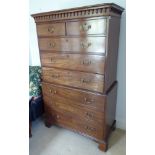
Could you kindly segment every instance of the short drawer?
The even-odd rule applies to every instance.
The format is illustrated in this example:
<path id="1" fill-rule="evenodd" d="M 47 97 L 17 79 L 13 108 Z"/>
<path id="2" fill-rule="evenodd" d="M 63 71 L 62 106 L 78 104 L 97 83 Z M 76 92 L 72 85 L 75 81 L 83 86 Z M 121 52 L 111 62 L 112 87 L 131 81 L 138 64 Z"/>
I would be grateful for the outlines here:
<path id="1" fill-rule="evenodd" d="M 95 19 L 93 20 L 84 20 L 74 21 L 68 22 L 66 23 L 67 35 L 93 35 L 97 34 L 106 35 L 106 30 L 107 32 L 106 28 L 107 22 L 106 24 L 106 19 Z"/>
<path id="2" fill-rule="evenodd" d="M 105 37 L 96 37 L 78 38 L 64 38 L 60 37 L 62 38 L 40 38 L 39 41 L 39 46 L 40 50 L 53 51 L 57 51 L 61 52 L 69 51 L 74 53 L 75 52 L 92 52 L 105 53 Z"/>
<path id="3" fill-rule="evenodd" d="M 42 70 L 42 75 L 43 81 L 48 82 L 70 86 L 74 87 L 81 88 L 93 91 L 102 92 L 103 92 L 104 78 L 104 76 L 102 75 L 90 73 L 86 73 L 77 71 L 72 71 L 64 70 L 60 69 L 48 68 L 43 67 Z"/>
<path id="4" fill-rule="evenodd" d="M 48 117 L 50 118 L 47 118 L 53 122 L 51 123 L 54 123 L 63 127 L 68 128 L 74 131 L 79 132 L 83 134 L 87 134 L 86 135 L 94 137 L 98 139 L 103 140 L 104 134 L 103 124 L 95 123 L 93 124 L 87 123 L 84 121 L 76 118 L 72 115 L 71 115 L 68 113 L 59 112 L 54 110 L 51 110 L 48 115 L 49 115 Z"/>
<path id="5" fill-rule="evenodd" d="M 83 71 L 95 73 L 104 74 L 104 70 L 105 58 L 104 56 L 96 55 L 72 54 L 66 54 L 52 53 L 48 53 L 42 52 L 40 53 L 41 61 L 42 66 L 51 67 L 55 67 L 65 69 L 77 70 L 78 71 Z"/>
<path id="6" fill-rule="evenodd" d="M 59 100 L 60 100 L 66 104 L 73 105 L 75 105 L 86 108 L 87 109 L 92 109 L 98 111 L 103 112 L 105 111 L 104 106 L 105 108 L 105 101 L 106 96 L 105 96 L 98 94 L 93 93 L 80 90 L 66 87 L 62 86 L 55 85 L 43 82 L 42 83 L 43 96 L 48 96 L 49 98 L 53 98 Z"/>
<path id="7" fill-rule="evenodd" d="M 37 27 L 37 32 L 39 37 L 42 36 L 55 36 L 60 35 L 58 36 L 65 35 L 65 23 L 52 23 L 50 24 L 38 24 Z"/>

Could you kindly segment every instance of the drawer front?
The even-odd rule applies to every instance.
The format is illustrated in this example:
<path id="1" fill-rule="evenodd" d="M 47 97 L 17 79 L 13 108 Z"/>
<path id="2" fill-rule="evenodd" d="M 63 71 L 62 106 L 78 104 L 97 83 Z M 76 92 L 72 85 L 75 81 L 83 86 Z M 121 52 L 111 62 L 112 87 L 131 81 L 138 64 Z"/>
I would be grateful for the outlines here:
<path id="1" fill-rule="evenodd" d="M 50 96 L 50 97 L 45 95 L 44 93 L 43 96 L 44 102 L 50 109 L 60 112 L 65 113 L 69 113 L 75 117 L 75 118 L 79 118 L 79 117 L 83 120 L 90 123 L 94 124 L 96 122 L 104 124 L 103 123 L 104 113 L 102 112 L 96 111 L 83 106 L 81 107 L 74 104 L 74 101 L 70 100 L 69 99 L 69 103 L 67 103 L 68 99 L 67 101 L 65 100 L 61 100 L 61 98 L 57 97 L 53 96 L 55 95 Z"/>
<path id="2" fill-rule="evenodd" d="M 37 26 L 37 30 L 38 36 L 52 36 L 61 35 L 65 35 L 65 23 L 53 23 L 51 24 L 38 24 Z"/>
<path id="3" fill-rule="evenodd" d="M 88 37 L 86 38 L 40 38 L 39 41 L 39 46 L 40 50 L 53 51 L 59 51 L 66 52 L 64 51 L 77 52 L 90 52 L 105 53 L 105 37 Z"/>
<path id="4" fill-rule="evenodd" d="M 99 34 L 106 35 L 106 19 L 99 19 L 95 20 L 84 20 L 74 21 L 68 22 L 66 23 L 67 35 L 90 35 Z"/>
<path id="5" fill-rule="evenodd" d="M 97 123 L 93 125 L 89 123 L 87 123 L 84 121 L 76 118 L 72 115 L 71 115 L 68 113 L 59 112 L 54 110 L 50 110 L 50 112 L 48 107 L 49 114 L 48 115 L 50 116 L 48 116 L 50 120 L 54 123 L 63 127 L 65 127 L 73 130 L 87 135 L 90 136 L 94 137 L 98 139 L 103 140 L 104 134 L 104 132 L 103 125 L 98 123 L 97 125 Z"/>
<path id="6" fill-rule="evenodd" d="M 47 68 L 43 67 L 42 72 L 42 77 L 45 82 L 49 82 L 69 86 L 80 88 L 81 88 L 93 91 L 102 92 L 103 92 L 103 86 L 104 76 L 102 75 L 90 73 L 86 73 L 77 71 L 70 71 L 58 69 L 51 68 Z"/>
<path id="7" fill-rule="evenodd" d="M 96 94 L 89 92 L 87 92 L 75 89 L 65 87 L 61 86 L 57 86 L 52 84 L 42 82 L 42 88 L 44 97 L 45 96 L 51 97 L 62 101 L 66 104 L 68 103 L 70 105 L 76 105 L 78 106 L 87 108 L 99 111 L 104 112 L 105 100 L 106 96 L 100 95 L 101 94 Z"/>
<path id="8" fill-rule="evenodd" d="M 95 73 L 104 74 L 104 66 L 105 60 L 104 56 L 94 55 L 89 55 L 71 54 L 66 54 L 48 53 L 42 52 L 41 54 L 40 52 L 42 66 L 53 67 L 55 67 L 64 69 L 68 69 L 82 71 L 91 72 Z"/>

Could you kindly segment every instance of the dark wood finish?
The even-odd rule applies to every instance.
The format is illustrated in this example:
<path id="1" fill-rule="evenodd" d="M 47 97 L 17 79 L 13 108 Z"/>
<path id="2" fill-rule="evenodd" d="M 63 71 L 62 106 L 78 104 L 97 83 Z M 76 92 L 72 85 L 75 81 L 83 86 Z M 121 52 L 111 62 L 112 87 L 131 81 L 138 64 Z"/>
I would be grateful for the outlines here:
<path id="1" fill-rule="evenodd" d="M 124 9 L 121 7 L 113 3 L 102 3 L 104 4 L 100 4 L 94 5 L 86 6 L 75 8 L 73 8 L 61 10 L 47 12 L 34 14 L 32 16 L 35 20 L 36 23 L 52 21 L 67 20 L 74 19 L 78 19 L 92 17 L 96 17 L 111 16 L 115 16 L 120 17 Z"/>
<path id="2" fill-rule="evenodd" d="M 116 123 L 115 118 L 116 107 L 117 93 L 117 83 L 115 82 L 116 83 L 108 94 L 106 98 L 106 102 L 105 109 L 106 107 L 105 120 L 105 127 L 104 125 L 106 133 L 104 138 L 105 138 L 107 142 L 108 140 L 109 135 L 111 131 L 112 129 L 113 131 L 113 127 L 114 129 Z"/>
<path id="3" fill-rule="evenodd" d="M 106 143 L 99 143 L 99 149 L 102 151 L 106 152 L 108 148 L 108 144 Z"/>
<path id="4" fill-rule="evenodd" d="M 100 53 L 105 53 L 105 37 L 90 37 L 78 38 L 72 37 L 74 38 L 68 37 L 62 37 L 60 38 L 39 38 L 39 46 L 40 50 L 45 50 L 51 52 L 55 51 L 60 52 L 68 51 L 72 53 L 74 53 L 79 52 L 79 51 L 83 53 L 87 52 L 89 53 L 93 52 Z"/>
<path id="5" fill-rule="evenodd" d="M 51 127 L 53 123 L 49 121 L 48 121 L 46 118 L 44 123 L 47 128 L 50 128 Z"/>
<path id="6" fill-rule="evenodd" d="M 62 69 L 67 69 L 81 71 L 96 73 L 100 74 L 104 74 L 104 70 L 105 58 L 104 56 L 96 55 L 90 55 L 72 54 L 66 54 L 52 53 L 48 53 L 42 52 L 41 54 L 40 52 L 41 62 L 42 66 L 47 67 L 54 67 Z"/>
<path id="7" fill-rule="evenodd" d="M 108 138 L 109 137 L 107 137 L 104 142 L 100 142 L 98 147 L 99 147 L 100 150 L 106 152 L 108 148 Z M 111 129 L 107 131 L 109 131 L 108 136 L 109 136 L 110 133 L 116 129 L 116 120 L 114 120 L 110 128 Z M 105 134 L 106 136 L 106 133 Z"/>
<path id="8" fill-rule="evenodd" d="M 69 88 L 62 86 L 55 85 L 43 82 L 42 85 L 43 95 L 51 97 L 51 99 L 58 99 L 64 101 L 64 104 L 68 104 L 72 105 L 73 104 L 82 107 L 84 106 L 85 107 L 88 109 L 94 109 L 98 111 L 104 112 L 105 111 L 104 107 L 105 103 L 105 95 L 102 95 L 95 93 L 79 90 L 77 89 Z"/>
<path id="9" fill-rule="evenodd" d="M 99 19 L 89 20 L 85 20 L 71 21 L 66 23 L 67 35 L 97 35 L 99 34 L 106 35 L 107 30 L 106 27 L 107 25 L 106 18 L 104 19 Z M 102 26 L 102 30 L 101 28 Z"/>
<path id="10" fill-rule="evenodd" d="M 112 3 L 107 3 L 105 4 L 75 8 L 49 12 L 36 14 L 32 15 L 34 18 L 37 26 L 37 30 L 41 62 L 42 66 L 42 85 L 45 114 L 45 125 L 48 127 L 55 124 L 89 137 L 98 142 L 100 150 L 106 151 L 108 147 L 108 139 L 110 134 L 115 128 L 116 121 L 115 120 L 117 86 L 116 77 L 118 48 L 119 40 L 119 33 L 120 17 L 124 8 Z"/>
<path id="11" fill-rule="evenodd" d="M 66 128 L 72 129 L 76 131 L 78 131 L 87 135 L 92 136 L 96 138 L 101 140 L 102 138 L 100 137 L 104 137 L 103 124 L 104 123 L 100 123 L 101 125 L 98 124 L 97 122 L 92 123 L 89 121 L 87 122 L 82 119 L 79 116 L 78 118 L 73 115 L 73 114 L 66 112 L 57 111 L 53 110 L 49 110 L 51 108 L 48 108 L 49 117 L 49 120 L 50 118 L 52 123 L 53 121 L 53 123 Z M 102 126 L 102 128 L 100 127 L 101 126 Z"/>
<path id="12" fill-rule="evenodd" d="M 43 116 L 44 116 L 44 123 L 47 128 L 50 128 L 54 123 L 53 119 L 52 121 L 50 114 L 51 115 L 49 112 L 49 108 L 48 110 L 46 105 L 44 108 L 44 110 L 45 112 Z M 44 102 L 44 104 L 45 104 L 45 103 Z"/>
<path id="13" fill-rule="evenodd" d="M 59 98 L 49 97 L 44 95 L 44 101 L 48 107 L 52 110 L 54 110 L 60 112 L 66 113 L 70 113 L 76 117 L 80 117 L 84 120 L 86 120 L 92 122 L 103 122 L 103 119 L 104 113 L 92 110 L 93 109 L 89 109 L 83 105 L 82 107 L 75 105 L 74 106 L 74 101 L 66 100 L 60 100 Z"/>
<path id="14" fill-rule="evenodd" d="M 118 53 L 119 39 L 120 20 L 120 18 L 112 17 L 114 18 L 109 18 L 108 23 L 109 26 L 108 31 L 108 36 L 107 41 L 108 43 L 106 52 L 107 51 L 108 51 L 106 55 L 105 72 L 106 73 L 105 80 L 105 90 L 107 90 L 112 84 L 116 79 L 117 67 L 117 57 Z"/>
<path id="15" fill-rule="evenodd" d="M 102 75 L 89 73 L 73 71 L 64 70 L 52 68 L 47 68 L 43 67 L 42 70 L 42 79 L 47 82 L 53 83 L 60 84 L 68 86 L 76 87 L 85 89 L 93 91 L 101 92 L 102 94 L 103 90 L 104 80 L 104 76 Z"/>
<path id="16" fill-rule="evenodd" d="M 38 36 L 45 37 L 50 36 L 65 35 L 65 23 L 49 23 L 51 24 L 47 23 L 49 24 L 37 24 L 37 30 Z"/>
<path id="17" fill-rule="evenodd" d="M 72 129 L 81 133 L 83 131 L 84 135 L 87 135 L 91 137 L 95 137 L 95 140 L 99 142 L 100 144 L 104 144 L 108 145 L 108 138 L 111 132 L 115 127 L 115 123 L 116 123 L 114 115 L 115 115 L 115 111 L 112 118 L 110 118 L 111 111 L 109 111 L 111 107 L 114 110 L 116 103 L 116 89 L 117 83 L 115 82 L 113 86 L 109 92 L 105 95 L 100 95 L 105 98 L 104 99 L 106 102 L 104 104 L 105 111 L 102 112 L 96 111 L 91 108 L 89 108 L 84 105 L 78 106 L 81 104 L 76 105 L 74 101 L 67 99 L 69 100 L 67 100 L 63 98 L 58 101 L 57 99 L 61 96 L 60 91 L 64 89 L 63 88 L 63 86 L 56 86 L 52 84 L 49 85 L 53 87 L 54 86 L 55 88 L 59 87 L 59 89 L 52 89 L 52 91 L 46 91 L 44 90 L 48 87 L 48 83 L 43 83 L 43 93 L 45 108 L 45 112 L 47 115 L 47 117 L 45 121 L 46 126 L 50 127 L 51 125 L 56 124 L 66 128 Z M 76 91 L 74 96 L 76 96 L 76 94 L 78 90 L 71 88 L 66 88 L 64 87 L 65 88 L 64 92 L 68 89 L 73 91 L 75 90 Z M 62 121 L 58 122 L 56 121 L 55 123 L 55 119 L 59 119 L 60 117 L 64 120 Z M 92 128 L 84 131 L 84 126 L 90 128 L 88 127 Z M 64 96 L 68 96 L 66 95 L 64 94 Z M 57 95 L 58 97 L 54 97 Z M 79 128 L 76 127 L 79 126 Z M 93 132 L 94 135 L 92 135 Z M 78 124 L 81 123 L 83 124 Z"/>

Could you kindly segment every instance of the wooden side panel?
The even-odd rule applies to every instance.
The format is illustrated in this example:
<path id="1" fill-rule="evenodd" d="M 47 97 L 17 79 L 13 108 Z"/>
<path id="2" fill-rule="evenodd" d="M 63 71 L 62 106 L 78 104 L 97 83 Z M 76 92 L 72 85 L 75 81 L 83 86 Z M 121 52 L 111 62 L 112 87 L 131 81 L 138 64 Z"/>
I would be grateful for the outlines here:
<path id="1" fill-rule="evenodd" d="M 111 17 L 109 20 L 108 40 L 108 44 L 106 56 L 105 69 L 105 86 L 104 88 L 105 92 L 109 89 L 113 82 L 116 81 L 117 65 L 118 49 L 119 43 L 119 39 L 120 23 L 120 18 L 116 17 Z"/>
<path id="2" fill-rule="evenodd" d="M 110 92 L 108 92 L 106 99 L 105 110 L 106 108 L 105 119 L 105 134 L 106 132 L 105 136 L 105 139 L 106 141 L 111 131 L 111 127 L 115 119 L 116 108 L 117 92 L 117 84 L 116 82 L 112 88 L 111 88 Z"/>

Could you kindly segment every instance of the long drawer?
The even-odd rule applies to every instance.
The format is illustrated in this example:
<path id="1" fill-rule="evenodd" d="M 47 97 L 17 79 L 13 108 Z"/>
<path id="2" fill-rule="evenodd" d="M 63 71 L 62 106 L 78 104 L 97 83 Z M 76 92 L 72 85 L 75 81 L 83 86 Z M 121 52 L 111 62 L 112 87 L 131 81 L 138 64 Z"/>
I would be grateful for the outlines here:
<path id="1" fill-rule="evenodd" d="M 105 53 L 105 37 L 90 37 L 78 38 L 72 37 L 74 38 L 64 37 L 66 38 L 60 37 L 62 38 L 39 38 L 39 46 L 40 50 L 53 51 L 66 52 L 64 51 L 77 52 L 92 52 L 101 53 Z"/>
<path id="2" fill-rule="evenodd" d="M 88 20 L 84 19 L 86 20 L 82 19 L 84 20 L 72 21 L 66 23 L 67 35 L 92 35 L 101 34 L 105 35 L 107 30 L 106 27 L 106 23 L 107 25 L 106 19 L 98 19 Z"/>
<path id="3" fill-rule="evenodd" d="M 73 129 L 71 130 L 77 131 L 83 134 L 87 134 L 86 135 L 94 137 L 98 139 L 103 140 L 104 135 L 104 131 L 103 124 L 97 123 L 96 122 L 93 126 L 93 124 L 87 123 L 86 122 L 76 118 L 72 115 L 68 113 L 59 112 L 54 110 L 50 110 L 48 107 L 48 116 L 51 122 L 66 128 Z M 45 109 L 46 111 L 46 106 Z"/>
<path id="4" fill-rule="evenodd" d="M 104 106 L 105 108 L 105 100 L 106 96 L 89 92 L 84 91 L 76 89 L 66 87 L 62 86 L 55 85 L 43 82 L 42 81 L 42 85 L 43 95 L 46 96 L 50 97 L 51 99 L 60 100 L 65 104 L 73 105 L 77 105 L 78 106 L 87 108 L 103 112 L 105 111 Z"/>
<path id="5" fill-rule="evenodd" d="M 64 35 L 65 35 L 65 23 L 53 23 L 47 24 L 43 23 L 45 24 L 37 24 L 37 31 L 39 38 L 41 36 L 45 37 L 46 36 L 54 36 L 61 35 L 59 36 Z"/>
<path id="6" fill-rule="evenodd" d="M 64 101 L 59 98 L 55 98 L 44 95 L 43 94 L 44 102 L 45 106 L 47 106 L 53 110 L 60 112 L 67 113 L 68 113 L 72 114 L 75 118 L 79 118 L 79 117 L 84 121 L 94 124 L 95 122 L 102 123 L 103 123 L 104 114 L 103 112 L 99 112 L 91 109 L 89 109 L 83 106 L 81 107 L 74 104 L 74 101 L 68 101 L 73 104 L 68 104 L 64 99 Z"/>
<path id="7" fill-rule="evenodd" d="M 80 88 L 81 88 L 93 91 L 102 92 L 103 92 L 104 82 L 104 76 L 102 75 L 90 73 L 86 73 L 77 71 L 71 71 L 59 69 L 49 68 L 43 67 L 42 70 L 42 78 L 45 82 L 49 82 L 69 86 Z"/>
<path id="8" fill-rule="evenodd" d="M 104 74 L 105 57 L 104 56 L 96 55 L 72 54 L 67 54 L 51 53 L 47 53 L 44 52 L 40 53 L 40 54 L 42 66 L 51 67 L 55 67 L 64 69 L 68 69 L 82 71 L 90 72 L 95 73 Z"/>

